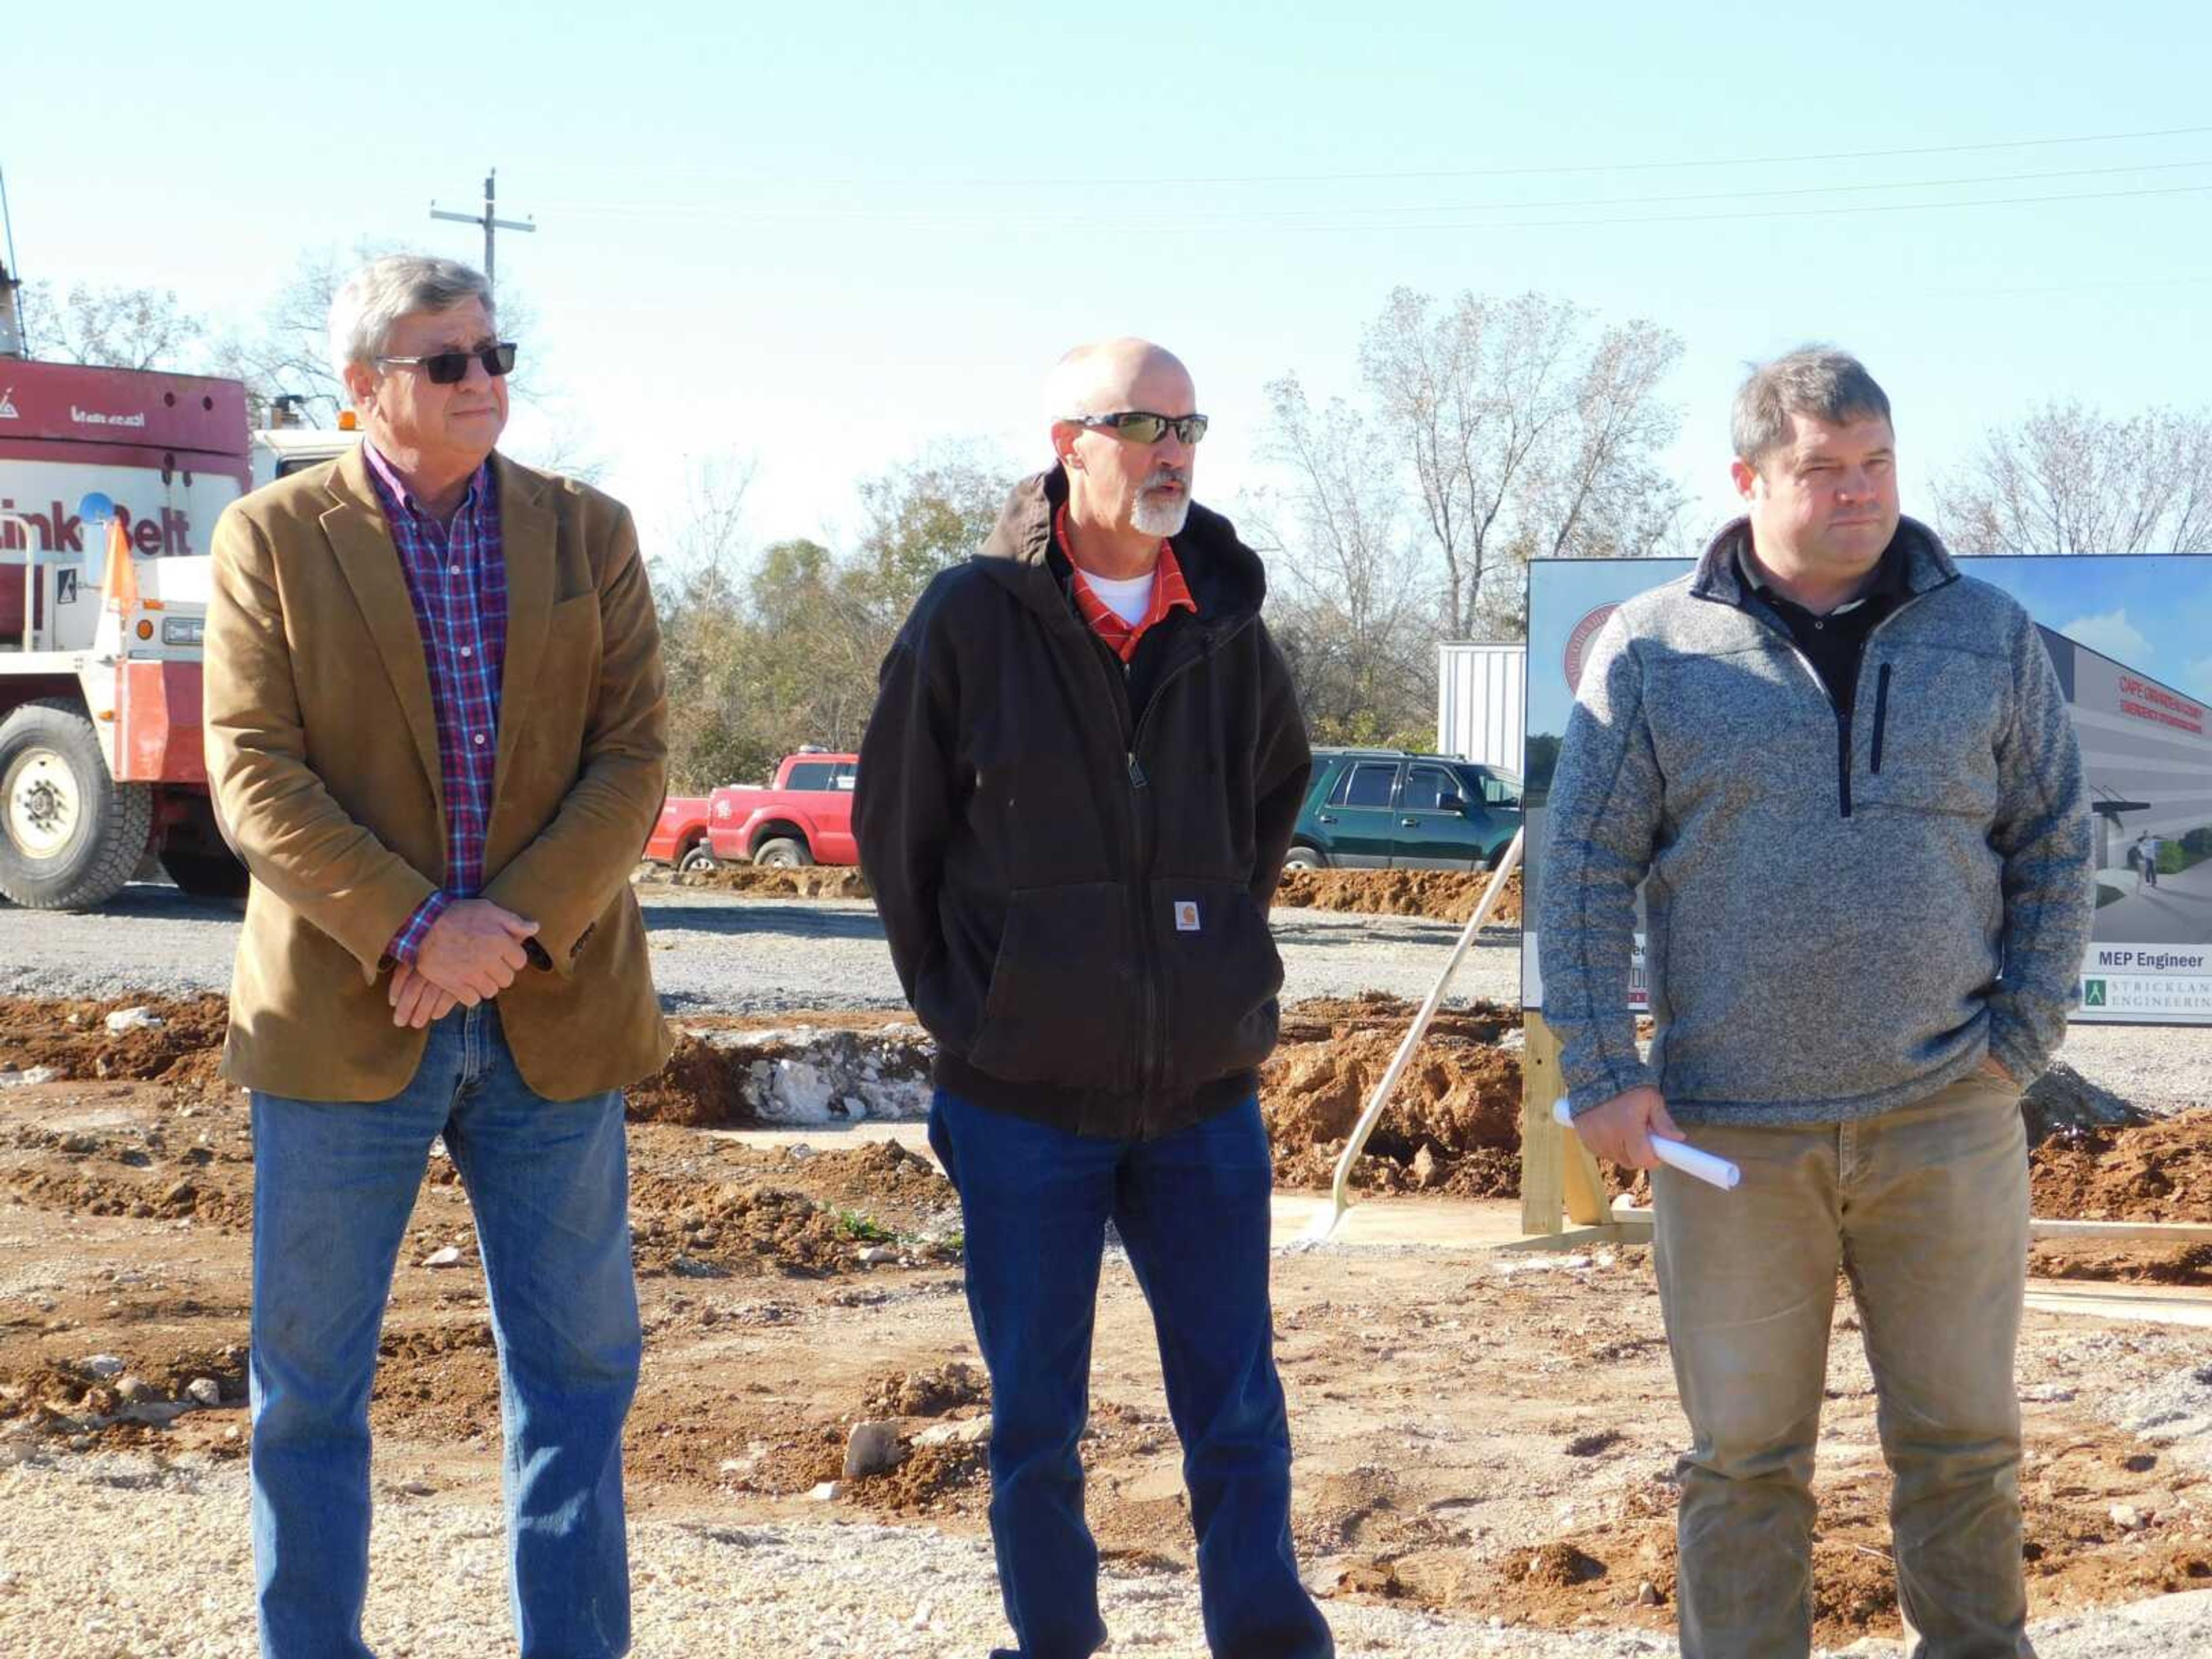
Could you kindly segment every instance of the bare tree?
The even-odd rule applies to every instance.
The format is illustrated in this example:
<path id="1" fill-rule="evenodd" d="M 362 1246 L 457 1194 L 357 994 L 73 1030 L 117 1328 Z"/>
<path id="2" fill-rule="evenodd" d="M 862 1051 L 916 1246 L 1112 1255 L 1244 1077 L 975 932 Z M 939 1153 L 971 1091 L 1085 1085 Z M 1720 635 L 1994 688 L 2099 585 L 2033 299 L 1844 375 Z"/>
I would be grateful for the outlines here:
<path id="1" fill-rule="evenodd" d="M 348 396 L 329 359 L 328 325 L 330 308 L 339 289 L 357 269 L 379 258 L 404 250 L 399 245 L 364 240 L 346 249 L 330 246 L 307 249 L 252 325 L 229 332 L 216 343 L 216 372 L 243 381 L 256 408 L 256 424 L 267 423 L 270 404 L 281 394 L 306 398 L 331 420 L 348 403 Z M 503 337 L 521 341 L 525 348 L 517 371 L 510 379 L 511 395 L 528 401 L 540 395 L 539 375 L 532 350 L 535 316 L 528 301 L 510 284 L 499 293 L 497 320 Z M 573 434 L 556 437 L 554 448 L 567 456 L 582 448 Z"/>
<path id="2" fill-rule="evenodd" d="M 26 283 L 21 295 L 26 351 L 30 357 L 137 371 L 158 369 L 187 372 L 199 367 L 206 330 L 203 321 L 183 309 L 174 291 L 141 288 L 100 288 L 75 283 L 59 297 L 49 282 Z"/>
<path id="3" fill-rule="evenodd" d="M 1282 594 L 1271 600 L 1271 625 L 1292 665 L 1308 721 L 1326 738 L 1380 737 L 1426 720 L 1434 696 L 1433 593 L 1424 579 L 1419 550 L 1401 528 L 1402 503 L 1386 437 L 1355 409 L 1338 398 L 1316 412 L 1293 374 L 1265 389 L 1271 412 L 1263 454 L 1279 467 L 1286 481 L 1279 494 L 1261 497 L 1250 538 L 1284 580 Z"/>
<path id="4" fill-rule="evenodd" d="M 1681 356 L 1680 337 L 1640 319 L 1591 335 L 1589 314 L 1566 301 L 1533 293 L 1504 299 L 1465 293 L 1446 307 L 1411 289 L 1395 289 L 1362 340 L 1361 365 L 1382 425 L 1411 479 L 1444 574 L 1442 625 L 1448 636 L 1464 636 L 1477 616 L 1497 611 L 1485 587 L 1533 556 L 1622 555 L 1644 551 L 1680 511 L 1681 492 L 1653 463 L 1680 423 L 1677 411 L 1660 399 L 1660 385 Z"/>
<path id="5" fill-rule="evenodd" d="M 1990 430 L 1979 453 L 1936 487 L 1940 526 L 1953 548 L 1967 554 L 2212 553 L 2212 411 L 2184 412 L 2164 407 L 2122 419 L 2069 401 L 2045 404 L 2012 426 Z"/>
<path id="6" fill-rule="evenodd" d="M 1647 556 L 1666 541 L 1688 501 L 1680 487 L 1651 462 L 1679 429 L 1679 411 L 1660 399 L 1659 386 L 1681 357 L 1680 337 L 1640 320 L 1604 330 L 1571 386 L 1571 410 L 1561 442 L 1553 447 L 1529 500 L 1538 523 L 1530 529 L 1549 535 L 1538 556 Z"/>

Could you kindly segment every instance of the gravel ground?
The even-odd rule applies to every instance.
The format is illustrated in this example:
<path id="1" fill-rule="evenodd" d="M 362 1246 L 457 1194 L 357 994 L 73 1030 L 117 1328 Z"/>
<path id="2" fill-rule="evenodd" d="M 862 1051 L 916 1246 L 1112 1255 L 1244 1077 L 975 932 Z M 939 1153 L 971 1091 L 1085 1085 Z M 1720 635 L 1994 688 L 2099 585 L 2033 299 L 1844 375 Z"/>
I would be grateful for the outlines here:
<path id="1" fill-rule="evenodd" d="M 244 1472 L 236 1463 L 103 1455 L 22 1461 L 0 1442 L 0 1653 L 42 1659 L 209 1659 L 252 1651 L 251 1569 Z M 738 1655 L 979 1656 L 1006 1636 L 986 1547 L 925 1528 L 830 1523 L 741 1527 L 661 1512 L 636 1520 L 632 1534 L 640 1659 L 711 1651 Z M 900 1000 L 872 908 L 864 902 L 754 901 L 684 890 L 645 896 L 663 998 L 672 1013 L 895 1006 Z M 239 922 L 236 908 L 192 901 L 164 886 L 135 885 L 102 914 L 69 917 L 0 908 L 0 994 L 186 994 L 225 989 Z M 386 1659 L 476 1659 L 510 1653 L 495 1498 L 410 1498 L 393 1485 L 380 1507 L 369 1629 Z M 1291 1000 L 1379 989 L 1416 1000 L 1427 993 L 1459 929 L 1418 920 L 1283 910 L 1275 917 Z M 1346 1601 L 1329 1604 L 1343 1654 L 1507 1659 L 1665 1659 L 1673 1642 L 1632 1632 L 1546 1633 Z M 2094 1081 L 2146 1107 L 2171 1108 L 2212 1096 L 2212 1030 L 2088 1027 L 2074 1033 L 2066 1058 Z M 2045 1620 L 2035 1632 L 2042 1659 L 2192 1659 L 2212 1652 L 2212 1591 Z M 1109 1571 L 1103 1586 L 1115 1652 L 1194 1659 L 1204 1651 L 1188 1577 Z M 2196 1441 L 2212 1419 L 2202 1372 L 2178 1373 L 2119 1413 L 2148 1438 Z M 1459 996 L 1517 997 L 1517 938 L 1498 931 L 1477 944 L 1455 985 Z M 1866 1641 L 1843 1651 L 1856 1658 L 1899 1654 L 1896 1644 Z"/>
<path id="2" fill-rule="evenodd" d="M 657 981 L 669 1012 L 775 1012 L 807 1009 L 900 1007 L 903 1002 L 872 904 L 864 901 L 750 899 L 680 888 L 642 895 Z M 101 912 L 81 915 L 33 912 L 0 904 L 0 994 L 22 995 L 185 994 L 228 989 L 241 907 L 191 899 L 164 885 L 133 884 Z M 1312 910 L 1279 910 L 1274 927 L 1286 962 L 1289 998 L 1345 995 L 1371 988 L 1418 999 L 1425 995 L 1460 930 L 1455 924 Z M 1476 945 L 1455 982 L 1455 994 L 1509 1000 L 1518 995 L 1517 933 L 1496 929 Z"/>
<path id="3" fill-rule="evenodd" d="M 872 907 L 867 902 L 753 900 L 692 890 L 657 890 L 644 896 L 657 981 L 671 1014 L 898 1007 L 903 1004 Z M 191 900 L 165 885 L 133 884 L 103 912 L 79 916 L 25 911 L 0 903 L 0 994 L 112 996 L 226 991 L 240 914 L 236 906 Z M 1379 989 L 1418 1001 L 1428 993 L 1460 931 L 1455 924 L 1304 909 L 1278 909 L 1273 921 L 1286 967 L 1285 998 L 1291 1000 Z M 2094 1082 L 2149 1110 L 2212 1103 L 2212 1028 L 2086 1026 L 2071 1032 L 2064 1058 Z M 1469 952 L 1453 983 L 1454 999 L 1516 1000 L 1519 993 L 1518 933 L 1490 929 Z"/>
<path id="4" fill-rule="evenodd" d="M 231 1659 L 254 1650 L 246 1476 L 239 1466 L 111 1455 L 27 1463 L 0 1474 L 8 1548 L 0 1563 L 0 1650 L 26 1659 Z M 710 1651 L 739 1659 L 866 1654 L 891 1659 L 975 1659 L 1006 1636 L 986 1543 L 924 1528 L 850 1524 L 727 1526 L 707 1517 L 638 1519 L 630 1532 L 636 1659 L 684 1659 Z M 494 1502 L 411 1498 L 395 1488 L 384 1493 L 377 1517 L 366 1634 L 386 1659 L 481 1659 L 514 1652 L 507 1624 L 503 1542 Z M 1328 1605 L 1341 1655 L 1437 1659 L 1664 1659 L 1678 1651 L 1673 1640 L 1638 1632 L 1549 1633 L 1337 1601 Z M 2199 1659 L 2212 1650 L 2212 1591 L 2041 1622 L 2033 1632 L 2042 1659 Z M 1197 1606 L 1188 1575 L 1109 1571 L 1102 1581 L 1113 1653 L 1203 1659 Z M 1900 1654 L 1898 1644 L 1869 1639 L 1840 1651 L 1856 1659 Z"/>

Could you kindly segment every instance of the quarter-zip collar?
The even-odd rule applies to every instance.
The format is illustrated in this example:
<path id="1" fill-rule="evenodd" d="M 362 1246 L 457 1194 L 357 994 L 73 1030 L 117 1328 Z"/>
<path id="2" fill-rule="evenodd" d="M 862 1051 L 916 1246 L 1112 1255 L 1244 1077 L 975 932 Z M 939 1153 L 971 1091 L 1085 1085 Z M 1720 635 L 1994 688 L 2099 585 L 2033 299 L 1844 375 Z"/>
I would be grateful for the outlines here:
<path id="1" fill-rule="evenodd" d="M 1899 602 L 1929 592 L 1958 579 L 1960 573 L 1934 531 L 1916 519 L 1901 517 L 1889 548 L 1885 550 L 1880 583 L 1896 580 Z M 1723 527 L 1706 545 L 1689 590 L 1694 597 L 1740 607 L 1751 586 L 1743 577 L 1751 545 L 1751 526 L 1747 517 L 1739 517 Z M 1895 577 L 1887 573 L 1893 564 Z"/>

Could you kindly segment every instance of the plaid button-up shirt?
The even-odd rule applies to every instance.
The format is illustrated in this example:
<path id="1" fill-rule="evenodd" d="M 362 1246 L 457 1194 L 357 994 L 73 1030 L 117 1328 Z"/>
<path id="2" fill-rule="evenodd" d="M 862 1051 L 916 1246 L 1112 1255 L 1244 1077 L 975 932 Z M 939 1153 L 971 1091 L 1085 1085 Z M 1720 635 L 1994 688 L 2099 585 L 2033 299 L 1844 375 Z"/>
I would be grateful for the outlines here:
<path id="1" fill-rule="evenodd" d="M 1080 567 L 1075 564 L 1066 528 L 1065 507 L 1055 514 L 1054 531 L 1061 552 L 1068 557 L 1073 574 L 1072 592 L 1078 608 L 1091 629 L 1126 665 L 1132 661 L 1143 635 L 1177 608 L 1196 612 L 1198 609 L 1168 539 L 1161 540 L 1149 605 L 1146 614 L 1133 625 L 1119 615 L 1092 588 Z"/>
<path id="2" fill-rule="evenodd" d="M 402 568 L 425 650 L 438 737 L 446 830 L 447 866 L 441 888 L 423 901 L 387 947 L 392 958 L 412 965 L 431 925 L 452 902 L 477 896 L 483 884 L 487 829 L 493 796 L 507 604 L 497 490 L 489 459 L 480 466 L 449 526 L 425 514 L 374 446 L 364 440 L 364 453 Z"/>

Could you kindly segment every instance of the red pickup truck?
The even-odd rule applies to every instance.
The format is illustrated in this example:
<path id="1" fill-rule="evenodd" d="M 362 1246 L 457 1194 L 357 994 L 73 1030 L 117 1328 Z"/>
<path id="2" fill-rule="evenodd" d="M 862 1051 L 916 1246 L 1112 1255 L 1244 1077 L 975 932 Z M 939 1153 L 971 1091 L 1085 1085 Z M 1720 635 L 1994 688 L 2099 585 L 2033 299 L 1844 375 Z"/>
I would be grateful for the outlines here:
<path id="1" fill-rule="evenodd" d="M 803 750 L 781 761 L 774 784 L 765 788 L 726 785 L 705 797 L 667 797 L 645 848 L 645 857 L 690 871 L 710 870 L 720 863 L 747 861 L 769 867 L 857 864 L 858 857 L 851 822 L 857 755 Z"/>

